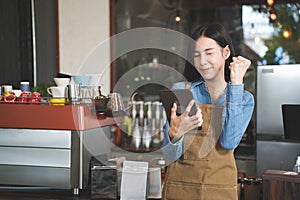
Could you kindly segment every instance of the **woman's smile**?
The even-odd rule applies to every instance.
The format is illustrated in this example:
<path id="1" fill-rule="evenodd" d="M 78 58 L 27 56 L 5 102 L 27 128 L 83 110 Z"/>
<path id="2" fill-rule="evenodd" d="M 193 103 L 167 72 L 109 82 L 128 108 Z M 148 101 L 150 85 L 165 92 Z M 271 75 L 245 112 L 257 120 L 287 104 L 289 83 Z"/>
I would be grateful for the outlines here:
<path id="1" fill-rule="evenodd" d="M 211 71 L 212 67 L 206 67 L 204 68 L 200 68 L 200 71 L 204 73 L 209 73 L 207 72 Z"/>

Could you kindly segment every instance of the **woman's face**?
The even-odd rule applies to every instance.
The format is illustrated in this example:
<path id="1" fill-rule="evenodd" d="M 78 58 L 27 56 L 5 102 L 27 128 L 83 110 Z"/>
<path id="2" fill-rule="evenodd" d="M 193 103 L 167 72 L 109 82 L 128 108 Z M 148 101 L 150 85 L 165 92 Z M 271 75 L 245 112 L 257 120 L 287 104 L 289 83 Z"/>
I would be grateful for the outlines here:
<path id="1" fill-rule="evenodd" d="M 226 59 L 228 58 L 230 54 L 230 50 L 228 46 L 228 44 L 226 47 L 222 48 L 217 42 L 210 38 L 203 36 L 201 36 L 196 42 L 196 44 L 194 54 L 194 64 L 197 70 L 205 80 L 213 80 L 217 78 L 221 78 L 224 79 L 224 68 Z"/>

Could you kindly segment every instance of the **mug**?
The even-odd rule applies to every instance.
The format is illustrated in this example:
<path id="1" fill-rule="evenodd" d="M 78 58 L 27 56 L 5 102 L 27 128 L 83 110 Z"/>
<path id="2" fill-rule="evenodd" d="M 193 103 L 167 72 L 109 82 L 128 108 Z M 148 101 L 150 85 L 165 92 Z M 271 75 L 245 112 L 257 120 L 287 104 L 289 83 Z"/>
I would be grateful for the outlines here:
<path id="1" fill-rule="evenodd" d="M 13 89 L 13 86 L 11 85 L 2 85 L 3 91 L 4 96 L 8 96 Z"/>
<path id="2" fill-rule="evenodd" d="M 20 90 L 23 92 L 30 92 L 30 83 L 26 81 L 22 81 L 21 83 L 20 81 Z"/>
<path id="3" fill-rule="evenodd" d="M 63 87 L 67 87 L 67 86 L 70 82 L 70 78 L 53 78 L 56 85 L 59 86 Z"/>
<path id="4" fill-rule="evenodd" d="M 63 98 L 67 97 L 67 87 L 56 86 L 52 86 L 47 88 L 47 92 L 53 97 L 63 97 Z"/>
<path id="5" fill-rule="evenodd" d="M 75 102 L 80 101 L 81 97 L 81 86 L 76 84 L 69 84 L 67 87 L 68 93 L 68 97 L 71 102 Z"/>

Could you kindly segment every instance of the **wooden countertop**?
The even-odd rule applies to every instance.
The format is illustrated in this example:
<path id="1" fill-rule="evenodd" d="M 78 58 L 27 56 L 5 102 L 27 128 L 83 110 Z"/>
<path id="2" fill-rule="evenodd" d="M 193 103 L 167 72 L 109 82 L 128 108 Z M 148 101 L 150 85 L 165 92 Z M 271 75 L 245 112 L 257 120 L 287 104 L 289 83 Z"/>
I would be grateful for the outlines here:
<path id="1" fill-rule="evenodd" d="M 118 123 L 122 122 L 123 118 L 122 116 L 116 117 L 107 117 L 103 115 L 98 115 L 95 111 L 93 106 L 87 105 L 68 105 L 60 106 L 54 105 L 32 104 L 22 104 L 6 103 L 2 103 L 0 106 L 0 128 L 14 128 L 37 129 L 43 129 L 66 130 L 85 130 L 112 125 Z"/>
<path id="2" fill-rule="evenodd" d="M 263 175 L 263 180 L 269 180 L 284 181 L 300 183 L 300 174 L 298 173 L 286 171 L 274 170 L 267 170 Z"/>
<path id="3" fill-rule="evenodd" d="M 299 200 L 300 198 L 300 174 L 298 173 L 286 171 L 272 170 L 267 170 L 263 175 L 263 199 L 282 200 L 282 199 L 287 200 Z"/>

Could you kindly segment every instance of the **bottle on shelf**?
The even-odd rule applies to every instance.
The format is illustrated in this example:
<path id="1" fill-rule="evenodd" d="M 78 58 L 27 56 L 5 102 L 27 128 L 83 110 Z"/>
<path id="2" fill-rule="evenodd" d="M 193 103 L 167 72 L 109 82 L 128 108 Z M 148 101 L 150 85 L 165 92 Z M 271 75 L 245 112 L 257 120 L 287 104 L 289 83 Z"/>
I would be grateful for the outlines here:
<path id="1" fill-rule="evenodd" d="M 151 131 L 153 136 L 152 145 L 150 145 L 154 148 L 160 148 L 161 144 L 160 146 L 159 131 L 156 126 L 156 120 L 154 117 L 152 120 L 152 129 Z"/>
<path id="2" fill-rule="evenodd" d="M 152 115 L 152 111 L 151 107 L 152 103 L 149 101 L 144 103 L 145 105 L 146 108 L 147 106 L 147 123 L 150 124 L 151 124 Z"/>
<path id="3" fill-rule="evenodd" d="M 160 168 L 161 172 L 161 182 L 163 186 L 163 184 L 165 179 L 166 167 L 166 163 L 163 157 L 162 157 L 158 160 L 158 164 Z"/>
<path id="4" fill-rule="evenodd" d="M 148 150 L 150 148 L 150 144 L 152 139 L 151 135 L 148 129 L 148 127 L 147 118 L 144 118 L 144 122 L 143 135 L 143 143 L 146 149 Z"/>
<path id="5" fill-rule="evenodd" d="M 132 101 L 132 113 L 131 111 L 132 122 L 135 123 L 136 121 L 136 119 L 135 121 L 137 113 L 136 106 L 136 101 Z"/>
<path id="6" fill-rule="evenodd" d="M 159 132 L 159 139 L 161 143 L 163 142 L 164 138 L 164 119 L 162 118 L 160 119 Z"/>
<path id="7" fill-rule="evenodd" d="M 160 115 L 160 102 L 159 101 L 155 101 L 154 103 L 153 101 L 153 104 L 155 108 L 155 119 L 156 129 L 160 128 L 159 127 L 160 119 L 161 116 Z"/>
<path id="8" fill-rule="evenodd" d="M 122 139 L 122 135 L 121 128 L 118 126 L 116 126 L 116 130 L 115 135 L 116 133 L 115 140 L 115 145 L 120 146 L 121 144 Z"/>
<path id="9" fill-rule="evenodd" d="M 298 156 L 295 164 L 294 167 L 293 171 L 299 173 L 300 173 L 300 156 Z"/>
<path id="10" fill-rule="evenodd" d="M 132 139 L 132 119 L 127 115 L 125 115 L 124 118 L 122 126 L 123 135 L 122 136 L 122 141 L 123 139 L 122 145 L 126 146 L 130 146 Z"/>
<path id="11" fill-rule="evenodd" d="M 134 127 L 132 137 L 132 143 L 136 149 L 139 149 L 140 148 L 141 140 L 142 140 L 140 130 L 139 124 L 139 120 L 137 117 L 134 125 Z"/>
<path id="12" fill-rule="evenodd" d="M 139 106 L 139 125 L 142 126 L 143 126 L 144 118 L 144 102 L 142 101 L 138 101 L 137 103 Z"/>
<path id="13" fill-rule="evenodd" d="M 112 125 L 111 128 L 110 132 L 111 134 L 111 141 L 114 145 L 115 144 L 116 138 L 116 131 L 117 127 L 114 125 Z"/>

